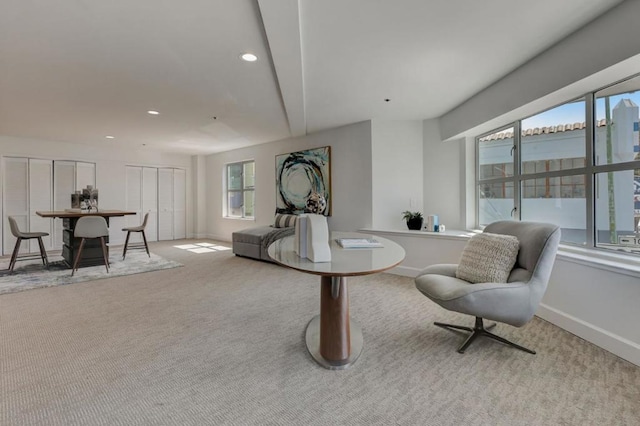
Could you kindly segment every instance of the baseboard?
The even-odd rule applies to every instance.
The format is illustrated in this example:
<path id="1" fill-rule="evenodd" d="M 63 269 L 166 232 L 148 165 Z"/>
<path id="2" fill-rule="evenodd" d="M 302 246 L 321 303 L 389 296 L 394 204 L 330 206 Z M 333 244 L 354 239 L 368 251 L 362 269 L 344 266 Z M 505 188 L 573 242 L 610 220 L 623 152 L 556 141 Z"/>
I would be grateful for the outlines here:
<path id="1" fill-rule="evenodd" d="M 231 243 L 231 241 L 228 237 L 220 235 L 208 234 L 202 238 L 207 238 L 213 240 L 219 241 L 222 242 L 226 242 Z"/>
<path id="2" fill-rule="evenodd" d="M 410 277 L 415 278 L 422 269 L 420 268 L 411 267 L 403 266 L 401 265 L 386 271 L 385 272 L 397 275 Z"/>
<path id="3" fill-rule="evenodd" d="M 545 320 L 614 354 L 636 365 L 640 366 L 640 345 L 636 343 L 586 322 L 556 309 L 541 303 L 536 315 Z"/>

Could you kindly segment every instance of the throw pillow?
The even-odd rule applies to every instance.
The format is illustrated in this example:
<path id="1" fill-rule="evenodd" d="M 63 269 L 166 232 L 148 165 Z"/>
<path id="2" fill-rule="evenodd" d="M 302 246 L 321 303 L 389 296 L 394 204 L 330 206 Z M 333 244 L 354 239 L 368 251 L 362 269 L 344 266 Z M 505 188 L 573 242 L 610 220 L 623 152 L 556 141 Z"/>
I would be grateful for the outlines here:
<path id="1" fill-rule="evenodd" d="M 489 233 L 482 233 L 474 236 L 469 240 L 462 253 L 461 258 L 456 271 L 456 277 L 474 283 L 494 282 L 501 283 L 506 283 L 510 273 L 513 268 L 517 258 L 519 247 L 519 241 L 515 236 Z"/>
<path id="2" fill-rule="evenodd" d="M 274 227 L 277 228 L 283 228 L 296 226 L 295 225 L 297 219 L 297 215 L 287 214 L 281 214 L 279 213 L 275 215 L 275 220 Z"/>

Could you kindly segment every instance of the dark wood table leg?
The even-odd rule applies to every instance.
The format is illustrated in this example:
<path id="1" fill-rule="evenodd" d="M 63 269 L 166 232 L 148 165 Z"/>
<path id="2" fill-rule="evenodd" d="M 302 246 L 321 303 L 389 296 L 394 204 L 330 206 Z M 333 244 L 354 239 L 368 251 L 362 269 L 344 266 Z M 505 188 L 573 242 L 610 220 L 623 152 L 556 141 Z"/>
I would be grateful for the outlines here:
<path id="1" fill-rule="evenodd" d="M 320 354 L 327 360 L 333 362 L 340 362 L 349 358 L 350 352 L 350 342 L 349 301 L 345 277 L 333 277 L 323 276 L 321 279 L 321 301 L 320 324 Z"/>
<path id="2" fill-rule="evenodd" d="M 321 276 L 321 302 L 320 315 L 313 318 L 307 327 L 306 338 L 307 348 L 314 359 L 322 366 L 329 369 L 343 369 L 348 367 L 356 361 L 362 351 L 363 341 L 360 327 L 354 322 L 350 320 L 348 291 L 346 277 Z"/>

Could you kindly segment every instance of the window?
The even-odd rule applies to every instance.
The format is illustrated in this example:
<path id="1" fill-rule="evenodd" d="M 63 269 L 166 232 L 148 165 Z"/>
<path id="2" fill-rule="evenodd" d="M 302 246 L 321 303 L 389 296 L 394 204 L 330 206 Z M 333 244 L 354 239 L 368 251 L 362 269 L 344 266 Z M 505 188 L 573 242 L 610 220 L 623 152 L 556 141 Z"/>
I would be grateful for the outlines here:
<path id="1" fill-rule="evenodd" d="M 639 133 L 640 75 L 587 95 L 581 98 L 521 120 L 477 138 L 477 221 L 480 226 L 504 219 L 539 221 L 558 224 L 562 230 L 562 239 L 564 243 L 622 251 L 640 254 L 640 140 Z"/>
<path id="2" fill-rule="evenodd" d="M 226 216 L 230 217 L 247 218 L 254 218 L 255 184 L 255 161 L 247 161 L 235 163 L 227 164 L 226 171 Z"/>

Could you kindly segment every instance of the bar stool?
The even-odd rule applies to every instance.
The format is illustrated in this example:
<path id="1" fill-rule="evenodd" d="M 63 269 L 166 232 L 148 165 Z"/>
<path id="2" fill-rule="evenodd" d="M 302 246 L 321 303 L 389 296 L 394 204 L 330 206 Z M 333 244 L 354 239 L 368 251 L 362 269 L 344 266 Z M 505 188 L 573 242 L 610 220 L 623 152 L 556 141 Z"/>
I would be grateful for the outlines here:
<path id="1" fill-rule="evenodd" d="M 132 227 L 127 227 L 122 229 L 122 231 L 126 231 L 127 234 L 123 251 L 123 261 L 125 258 L 128 247 L 128 244 L 131 232 L 140 232 L 142 235 L 143 243 L 132 243 L 129 249 L 140 249 L 144 248 L 150 258 L 148 246 L 145 233 L 145 228 L 148 220 L 149 212 L 147 212 L 144 217 L 142 224 L 138 226 Z"/>
<path id="2" fill-rule="evenodd" d="M 41 257 L 46 269 L 49 266 L 46 251 L 43 244 L 42 237 L 50 235 L 45 232 L 21 232 L 14 217 L 8 216 L 11 232 L 17 239 L 10 262 L 9 271 L 13 272 L 16 261 L 21 260 L 38 259 L 36 258 Z M 37 239 L 39 244 L 40 252 L 40 256 L 31 254 L 22 256 L 18 256 L 18 254 L 22 240 L 27 240 L 30 239 Z"/>
<path id="3" fill-rule="evenodd" d="M 82 239 L 74 262 L 72 273 L 72 277 L 78 268 L 78 265 L 86 239 L 95 239 L 100 238 L 103 256 L 107 273 L 109 272 L 109 265 L 107 253 L 107 249 L 104 238 L 109 235 L 108 227 L 105 219 L 100 216 L 82 216 L 76 223 L 74 231 L 74 237 Z"/>

